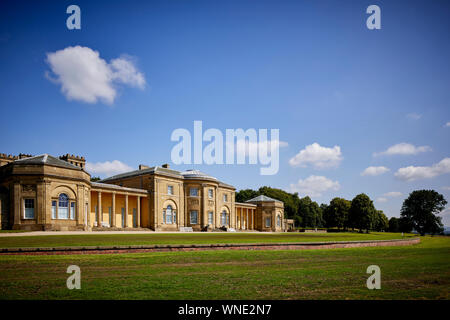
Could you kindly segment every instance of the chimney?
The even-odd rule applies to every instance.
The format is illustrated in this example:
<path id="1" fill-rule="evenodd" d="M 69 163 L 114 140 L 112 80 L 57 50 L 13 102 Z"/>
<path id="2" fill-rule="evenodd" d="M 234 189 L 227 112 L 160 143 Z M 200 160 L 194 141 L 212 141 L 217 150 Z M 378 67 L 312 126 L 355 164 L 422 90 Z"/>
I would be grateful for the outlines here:
<path id="1" fill-rule="evenodd" d="M 166 168 L 169 169 L 170 168 L 169 164 L 165 163 L 167 164 L 164 164 L 163 163 L 162 168 Z"/>
<path id="2" fill-rule="evenodd" d="M 140 164 L 139 166 L 139 170 L 149 169 L 150 167 L 146 165 Z"/>

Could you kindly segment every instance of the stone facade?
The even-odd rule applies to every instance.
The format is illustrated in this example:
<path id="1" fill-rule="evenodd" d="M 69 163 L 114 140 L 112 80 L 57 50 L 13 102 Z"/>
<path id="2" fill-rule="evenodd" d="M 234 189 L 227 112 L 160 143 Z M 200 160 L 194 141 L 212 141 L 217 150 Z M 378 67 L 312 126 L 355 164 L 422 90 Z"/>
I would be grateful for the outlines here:
<path id="1" fill-rule="evenodd" d="M 251 230 L 279 232 L 285 230 L 283 203 L 271 198 L 256 198 L 244 203 L 235 203 L 235 188 L 195 169 L 182 172 L 170 169 L 168 165 L 151 167 L 140 165 L 138 170 L 110 177 L 98 182 L 91 182 L 89 173 L 85 171 L 85 158 L 67 154 L 58 158 L 46 154 L 33 157 L 29 155 L 9 156 L 0 153 L 0 220 L 2 229 L 46 230 L 92 230 L 92 228 L 147 228 L 157 231 L 177 231 L 182 230 L 209 231 L 221 228 L 225 230 Z"/>

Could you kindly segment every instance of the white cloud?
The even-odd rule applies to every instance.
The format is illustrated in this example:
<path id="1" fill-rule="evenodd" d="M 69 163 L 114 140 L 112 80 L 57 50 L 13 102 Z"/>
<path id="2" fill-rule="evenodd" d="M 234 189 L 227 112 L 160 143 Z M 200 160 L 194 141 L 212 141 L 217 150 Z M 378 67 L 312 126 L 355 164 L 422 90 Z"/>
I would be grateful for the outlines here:
<path id="1" fill-rule="evenodd" d="M 444 190 L 449 191 L 450 191 L 450 186 L 445 186 L 441 188 Z"/>
<path id="2" fill-rule="evenodd" d="M 323 193 L 327 191 L 332 190 L 336 191 L 340 189 L 340 185 L 338 181 L 333 181 L 323 176 L 318 176 L 312 175 L 307 178 L 303 180 L 300 178 L 296 184 L 290 184 L 290 188 L 291 192 L 298 192 L 300 196 L 305 195 L 312 197 L 320 197 Z"/>
<path id="3" fill-rule="evenodd" d="M 135 170 L 133 168 L 125 164 L 118 160 L 112 160 L 114 161 L 109 161 L 93 163 L 87 162 L 86 165 L 86 169 L 89 173 L 107 177 L 110 176 L 125 172 L 131 171 Z"/>
<path id="4" fill-rule="evenodd" d="M 390 192 L 383 194 L 383 196 L 392 198 L 393 197 L 399 197 L 403 195 L 403 193 L 399 192 L 392 191 L 394 192 Z"/>
<path id="5" fill-rule="evenodd" d="M 418 120 L 423 116 L 420 114 L 414 113 L 410 113 L 405 116 L 408 118 L 414 120 Z"/>
<path id="6" fill-rule="evenodd" d="M 443 126 L 447 127 L 450 127 L 450 122 L 448 122 Z"/>
<path id="7" fill-rule="evenodd" d="M 385 155 L 415 155 L 419 153 L 431 151 L 431 147 L 427 146 L 417 146 L 417 147 L 411 144 L 407 143 L 400 143 L 390 147 L 385 151 L 373 154 L 374 156 Z"/>
<path id="8" fill-rule="evenodd" d="M 375 176 L 380 175 L 389 171 L 390 169 L 386 167 L 382 166 L 374 167 L 376 166 L 371 166 L 367 168 L 360 174 L 363 176 Z"/>
<path id="9" fill-rule="evenodd" d="M 46 61 L 49 65 L 52 73 L 47 72 L 47 76 L 51 81 L 61 85 L 61 90 L 68 100 L 77 100 L 89 103 L 95 103 L 99 100 L 107 104 L 112 104 L 117 96 L 117 91 L 116 84 L 121 83 L 136 87 L 143 89 L 145 85 L 145 79 L 143 74 L 137 70 L 132 60 L 128 57 L 121 57 L 113 60 L 108 64 L 104 59 L 100 58 L 99 52 L 93 50 L 88 47 L 75 46 L 66 48 L 55 52 L 48 53 Z"/>
<path id="10" fill-rule="evenodd" d="M 389 201 L 388 200 L 388 199 L 384 197 L 380 197 L 376 199 L 377 202 L 382 203 Z"/>
<path id="11" fill-rule="evenodd" d="M 450 173 L 450 158 L 445 158 L 438 163 L 428 166 L 410 166 L 398 169 L 395 175 L 398 179 L 406 181 L 411 181 L 419 179 L 423 179 L 432 178 L 439 175 Z"/>
<path id="12" fill-rule="evenodd" d="M 292 158 L 289 160 L 289 164 L 294 167 L 306 167 L 310 165 L 317 169 L 321 169 L 337 167 L 343 159 L 340 147 L 335 145 L 333 148 L 323 147 L 316 143 L 307 146 Z"/>

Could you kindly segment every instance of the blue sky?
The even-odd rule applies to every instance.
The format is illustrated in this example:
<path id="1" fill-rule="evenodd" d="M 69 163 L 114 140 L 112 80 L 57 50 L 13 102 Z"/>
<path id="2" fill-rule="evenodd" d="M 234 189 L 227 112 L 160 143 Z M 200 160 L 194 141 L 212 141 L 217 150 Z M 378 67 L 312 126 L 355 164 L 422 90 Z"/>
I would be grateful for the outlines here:
<path id="1" fill-rule="evenodd" d="M 288 190 L 312 190 L 313 199 L 321 203 L 338 196 L 350 199 L 360 192 L 366 192 L 388 216 L 398 216 L 402 201 L 412 190 L 431 187 L 450 199 L 449 167 L 445 159 L 449 157 L 450 115 L 450 44 L 447 37 L 450 26 L 450 5 L 444 1 L 173 1 L 39 1 L 1 1 L 0 8 L 0 106 L 3 117 L 0 152 L 11 154 L 25 153 L 58 155 L 69 153 L 85 156 L 89 162 L 101 166 L 104 162 L 117 160 L 125 166 L 136 168 L 139 164 L 160 165 L 170 161 L 170 152 L 175 143 L 170 140 L 171 133 L 179 127 L 193 131 L 193 120 L 202 120 L 205 129 L 280 128 L 280 140 L 289 144 L 280 149 L 280 171 L 274 176 L 260 176 L 259 165 L 194 165 L 199 169 L 241 189 L 268 185 Z M 134 68 L 132 76 L 143 75 L 145 86 L 118 76 L 110 85 L 115 95 L 112 102 L 88 102 L 64 95 L 48 60 L 48 55 L 76 45 L 97 52 L 110 69 L 115 58 Z M 366 26 L 366 7 L 376 3 L 381 9 L 381 30 L 369 30 Z M 66 8 L 75 3 L 81 8 L 81 30 L 68 30 Z M 336 146 L 340 147 L 339 159 L 326 168 L 317 169 L 317 163 Z M 318 154 L 303 153 L 303 162 L 297 167 L 288 162 L 313 142 L 319 144 Z M 387 172 L 374 176 L 361 174 L 367 167 L 387 167 Z M 398 173 L 399 168 L 409 168 L 402 171 L 411 174 L 411 181 Z M 445 224 L 450 226 L 450 213 L 447 208 L 444 217 Z M 193 165 L 171 166 L 182 171 Z M 388 154 L 373 156 L 395 146 Z M 405 150 L 399 143 L 409 144 Z"/>

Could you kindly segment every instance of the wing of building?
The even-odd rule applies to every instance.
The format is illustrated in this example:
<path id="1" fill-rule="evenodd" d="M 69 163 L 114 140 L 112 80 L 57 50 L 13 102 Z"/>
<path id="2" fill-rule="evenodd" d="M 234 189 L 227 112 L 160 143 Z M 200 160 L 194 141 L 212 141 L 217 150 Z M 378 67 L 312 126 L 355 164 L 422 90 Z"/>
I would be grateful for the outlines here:
<path id="1" fill-rule="evenodd" d="M 2 229 L 44 230 L 91 230 L 97 228 L 146 228 L 158 231 L 209 231 L 221 228 L 231 230 L 283 231 L 286 229 L 283 202 L 262 195 L 243 203 L 235 203 L 235 187 L 197 170 L 178 171 L 170 169 L 168 165 L 149 167 L 141 164 L 137 170 L 113 176 L 97 182 L 91 182 L 91 176 L 85 169 L 85 158 L 67 154 L 56 158 L 47 154 L 35 156 L 21 154 L 17 157 L 0 153 L 0 217 Z"/>

